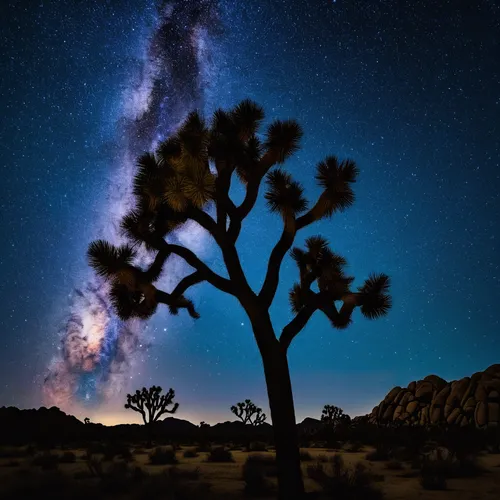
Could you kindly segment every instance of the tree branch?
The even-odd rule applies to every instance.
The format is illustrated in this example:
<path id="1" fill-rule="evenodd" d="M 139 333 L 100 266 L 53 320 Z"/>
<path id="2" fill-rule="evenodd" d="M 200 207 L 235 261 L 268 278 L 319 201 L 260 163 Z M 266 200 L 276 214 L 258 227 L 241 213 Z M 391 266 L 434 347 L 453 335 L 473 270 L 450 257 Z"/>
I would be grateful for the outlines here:
<path id="1" fill-rule="evenodd" d="M 159 251 L 156 255 L 154 261 L 144 273 L 144 276 L 149 283 L 157 280 L 160 276 L 165 262 L 169 255 L 169 253 L 164 251 Z"/>
<path id="2" fill-rule="evenodd" d="M 338 328 L 346 328 L 350 324 L 352 313 L 357 305 L 357 294 L 352 293 L 342 297 L 343 303 L 339 312 L 334 303 L 327 305 L 321 304 L 319 308 L 330 320 L 333 325 Z"/>
<path id="3" fill-rule="evenodd" d="M 281 237 L 273 249 L 270 256 L 266 275 L 264 283 L 259 294 L 259 297 L 266 308 L 269 308 L 275 296 L 279 283 L 279 277 L 281 265 L 284 257 L 291 247 L 295 238 L 296 230 L 296 222 L 294 216 L 290 215 L 286 219 L 284 228 Z"/>
<path id="4" fill-rule="evenodd" d="M 196 271 L 183 278 L 177 285 L 171 293 L 172 298 L 179 298 L 185 293 L 187 289 L 203 281 L 203 277 L 199 271 Z"/>
<path id="5" fill-rule="evenodd" d="M 251 178 L 247 184 L 246 189 L 245 197 L 242 203 L 234 209 L 234 217 L 231 217 L 230 226 L 229 224 L 228 234 L 231 241 L 235 242 L 237 239 L 241 230 L 242 221 L 246 218 L 254 206 L 256 202 L 263 175 L 257 174 Z"/>
<path id="6" fill-rule="evenodd" d="M 343 303 L 339 312 L 334 303 L 329 301 L 321 292 L 317 293 L 309 290 L 310 298 L 307 303 L 292 320 L 283 329 L 279 341 L 286 351 L 293 340 L 305 326 L 316 310 L 321 310 L 328 318 L 335 327 L 341 329 L 347 327 L 351 320 L 352 313 L 357 305 L 357 294 L 353 293 L 347 295 L 342 298 Z"/>
<path id="7" fill-rule="evenodd" d="M 327 202 L 327 196 L 325 192 L 323 192 L 318 199 L 315 205 L 306 213 L 297 219 L 297 231 L 319 220 L 324 217 L 326 212 Z"/>
<path id="8" fill-rule="evenodd" d="M 186 209 L 185 214 L 187 217 L 196 222 L 208 232 L 212 235 L 216 242 L 220 242 L 220 232 L 216 222 L 212 218 L 212 217 L 202 210 L 195 207 L 191 206 Z"/>
<path id="9" fill-rule="evenodd" d="M 182 246 L 168 243 L 162 239 L 158 243 L 159 245 L 159 249 L 176 254 L 184 259 L 188 264 L 199 272 L 201 277 L 220 290 L 235 296 L 234 287 L 230 280 L 222 277 L 213 271 L 190 250 Z"/>
<path id="10" fill-rule="evenodd" d="M 314 303 L 310 303 L 302 308 L 298 314 L 284 327 L 280 336 L 279 341 L 285 351 L 285 353 L 293 340 L 300 332 L 305 326 L 312 316 L 317 309 L 318 311 L 318 306 L 313 304 Z"/>

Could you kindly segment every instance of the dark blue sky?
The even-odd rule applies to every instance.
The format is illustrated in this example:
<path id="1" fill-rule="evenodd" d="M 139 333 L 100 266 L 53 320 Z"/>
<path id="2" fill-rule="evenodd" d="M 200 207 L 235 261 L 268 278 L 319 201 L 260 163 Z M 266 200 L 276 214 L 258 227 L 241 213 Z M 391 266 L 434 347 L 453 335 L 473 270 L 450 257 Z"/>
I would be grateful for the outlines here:
<path id="1" fill-rule="evenodd" d="M 500 347 L 497 305 L 500 301 L 499 237 L 500 189 L 500 11 L 495 2 L 374 1 L 294 1 L 219 2 L 174 2 L 175 44 L 192 43 L 189 27 L 197 23 L 196 71 L 186 70 L 186 53 L 169 48 L 174 77 L 162 98 L 185 103 L 194 95 L 205 112 L 251 97 L 265 107 L 268 118 L 298 118 L 305 132 L 301 150 L 286 168 L 303 183 L 310 198 L 318 195 L 313 176 L 315 164 L 330 153 L 355 159 L 361 171 L 355 206 L 345 213 L 311 227 L 301 238 L 320 233 L 330 239 L 333 249 L 346 256 L 358 284 L 372 271 L 387 272 L 393 279 L 394 308 L 388 317 L 371 323 L 357 314 L 348 331 L 333 331 L 328 321 L 318 313 L 291 346 L 290 360 L 298 417 L 318 416 L 324 403 L 336 404 L 352 415 L 370 411 L 393 385 L 405 385 L 432 372 L 449 379 L 468 375 L 498 361 Z M 69 311 L 72 291 L 91 276 L 85 261 L 86 245 L 101 231 L 109 210 L 110 188 L 123 174 L 116 162 L 123 150 L 123 110 L 132 77 L 151 67 L 143 53 L 158 26 L 153 1 L 104 2 L 16 1 L 1 2 L 1 101 L 2 105 L 0 222 L 3 236 L 0 246 L 0 334 L 0 405 L 37 406 L 42 402 L 42 384 L 52 358 L 56 355 L 60 330 Z M 179 415 L 196 420 L 230 419 L 228 406 L 248 396 L 267 408 L 261 362 L 245 315 L 234 300 L 202 284 L 192 294 L 202 316 L 196 323 L 183 314 L 175 318 L 160 310 L 141 337 L 149 349 L 133 353 L 125 389 L 152 383 L 175 387 L 181 407 Z M 259 284 L 268 261 L 264 260 L 280 234 L 280 219 L 268 214 L 262 199 L 245 224 L 238 249 L 252 284 Z M 272 313 L 276 325 L 284 325 L 290 317 L 287 294 L 297 275 L 294 263 L 287 259 Z M 101 399 L 84 410 L 96 420 L 131 418 L 121 412 L 121 399 Z M 212 29 L 213 18 L 204 13 L 200 21 L 192 10 L 195 3 L 215 14 L 221 29 Z M 205 260 L 220 270 L 217 253 L 203 239 Z"/>

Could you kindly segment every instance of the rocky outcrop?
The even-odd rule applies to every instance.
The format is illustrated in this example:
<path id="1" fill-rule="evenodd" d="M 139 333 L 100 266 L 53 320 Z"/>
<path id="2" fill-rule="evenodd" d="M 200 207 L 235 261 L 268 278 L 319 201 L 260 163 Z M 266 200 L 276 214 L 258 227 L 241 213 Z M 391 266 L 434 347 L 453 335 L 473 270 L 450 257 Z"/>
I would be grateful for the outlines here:
<path id="1" fill-rule="evenodd" d="M 368 417 L 370 423 L 382 425 L 397 423 L 426 426 L 447 424 L 465 427 L 471 425 L 481 428 L 496 427 L 500 425 L 500 364 L 495 364 L 485 370 L 459 380 L 448 382 L 436 375 L 430 375 L 419 381 L 412 381 L 407 388 L 396 387 L 391 390 L 380 404 L 374 408 Z"/>

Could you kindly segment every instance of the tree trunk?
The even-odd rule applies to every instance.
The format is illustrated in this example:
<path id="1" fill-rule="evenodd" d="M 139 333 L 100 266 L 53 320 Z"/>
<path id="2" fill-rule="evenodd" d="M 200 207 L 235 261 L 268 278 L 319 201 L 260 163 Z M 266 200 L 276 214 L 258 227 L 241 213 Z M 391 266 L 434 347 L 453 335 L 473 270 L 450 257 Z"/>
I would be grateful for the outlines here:
<path id="1" fill-rule="evenodd" d="M 292 390 L 288 364 L 286 355 L 278 344 L 272 349 L 266 350 L 262 353 L 272 421 L 275 441 L 278 482 L 279 492 L 277 497 L 281 500 L 289 500 L 302 499 L 304 495 L 304 487 L 300 462 L 300 456 Z"/>

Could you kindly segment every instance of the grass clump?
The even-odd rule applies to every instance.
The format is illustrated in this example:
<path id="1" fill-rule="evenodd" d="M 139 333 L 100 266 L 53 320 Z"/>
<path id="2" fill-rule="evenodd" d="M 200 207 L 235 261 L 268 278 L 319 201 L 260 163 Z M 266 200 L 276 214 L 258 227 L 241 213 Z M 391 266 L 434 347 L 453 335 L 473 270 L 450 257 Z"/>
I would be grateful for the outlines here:
<path id="1" fill-rule="evenodd" d="M 179 463 L 177 459 L 175 450 L 171 447 L 155 447 L 149 455 L 150 464 L 155 465 L 175 465 Z"/>
<path id="2" fill-rule="evenodd" d="M 321 462 L 307 467 L 307 474 L 310 478 L 321 486 L 324 498 L 358 500 L 379 500 L 383 498 L 382 492 L 373 486 L 373 477 L 362 464 L 358 464 L 354 469 L 347 468 L 341 456 L 336 454 L 332 459 L 328 469 Z"/>
<path id="3" fill-rule="evenodd" d="M 215 447 L 211 449 L 211 451 L 207 454 L 206 461 L 209 462 L 216 462 L 227 463 L 234 462 L 233 456 L 230 450 L 229 450 L 224 447 L 220 446 L 221 447 Z"/>
<path id="4" fill-rule="evenodd" d="M 258 454 L 248 456 L 242 468 L 242 478 L 245 484 L 244 491 L 247 495 L 256 497 L 263 496 L 269 496 L 271 493 L 273 488 L 272 484 L 268 479 L 269 476 L 276 476 L 276 461 L 274 456 Z"/>

